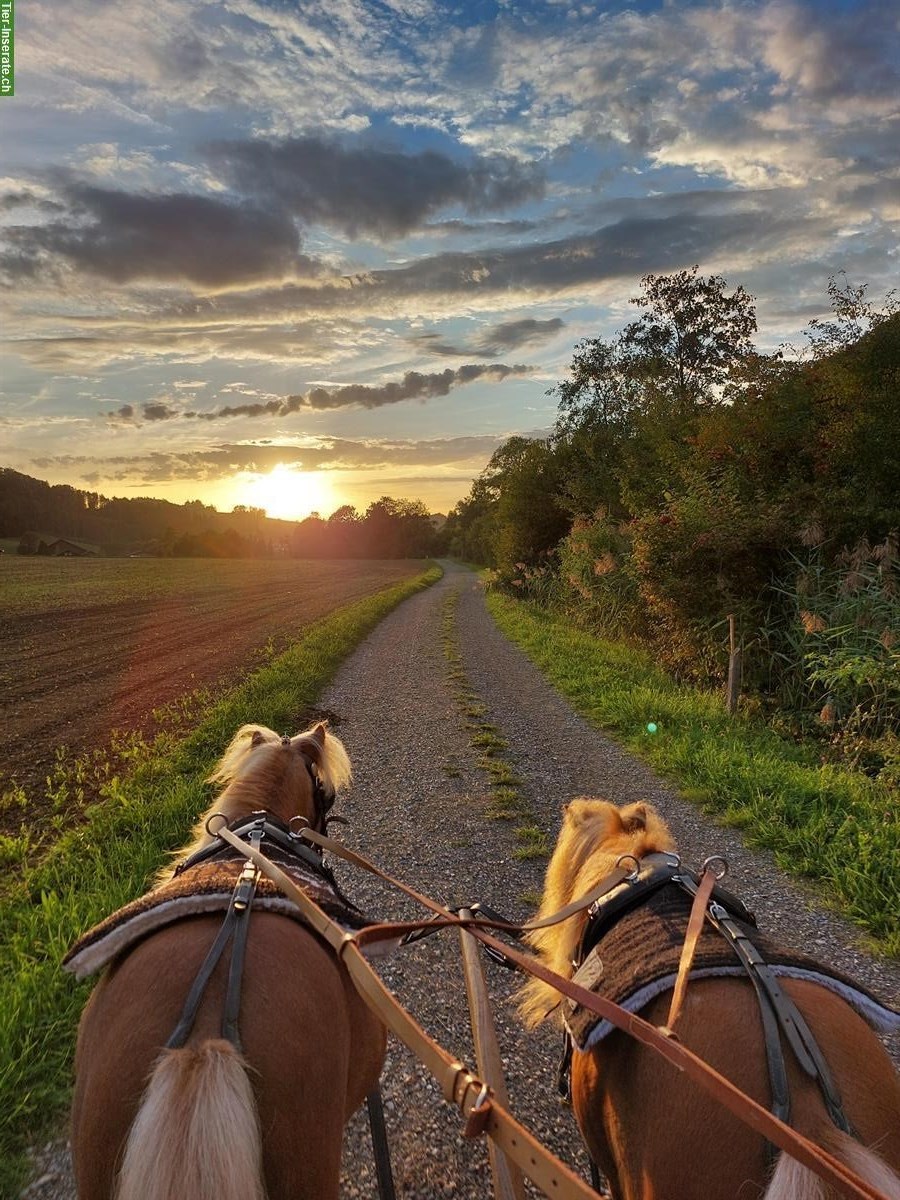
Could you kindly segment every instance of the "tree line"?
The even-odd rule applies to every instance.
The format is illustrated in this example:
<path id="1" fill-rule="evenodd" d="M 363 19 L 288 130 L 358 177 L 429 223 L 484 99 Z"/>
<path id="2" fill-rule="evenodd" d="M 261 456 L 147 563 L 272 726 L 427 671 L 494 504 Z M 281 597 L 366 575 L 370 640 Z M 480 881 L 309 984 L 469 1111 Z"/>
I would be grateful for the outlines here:
<path id="1" fill-rule="evenodd" d="M 720 684 L 727 670 L 729 617 L 733 617 L 744 652 L 746 682 L 759 705 L 791 709 L 793 721 L 813 727 L 877 769 L 892 755 L 900 782 L 900 588 L 897 533 L 900 521 L 900 315 L 893 293 L 878 307 L 841 275 L 829 281 L 832 319 L 809 323 L 804 350 L 762 354 L 752 342 L 757 326 L 753 296 L 716 275 L 705 277 L 696 269 L 646 278 L 634 303 L 640 314 L 611 339 L 589 338 L 577 343 L 567 376 L 552 389 L 559 411 L 550 436 L 540 441 L 515 436 L 501 446 L 447 521 L 451 553 L 495 568 L 498 586 L 553 605 L 593 631 L 640 642 L 677 675 L 705 685 Z"/>
<path id="2" fill-rule="evenodd" d="M 53 485 L 7 468 L 0 468 L 0 537 L 18 540 L 21 553 L 36 553 L 50 539 L 63 538 L 88 544 L 109 555 L 147 554 L 168 557 L 334 557 L 368 558 L 429 557 L 442 551 L 441 522 L 432 517 L 422 502 L 382 497 L 361 513 L 347 504 L 325 519 L 315 515 L 296 523 L 267 517 L 264 509 L 240 505 L 225 514 L 197 500 L 180 505 L 152 498 L 107 498 L 101 494 L 64 485 Z"/>

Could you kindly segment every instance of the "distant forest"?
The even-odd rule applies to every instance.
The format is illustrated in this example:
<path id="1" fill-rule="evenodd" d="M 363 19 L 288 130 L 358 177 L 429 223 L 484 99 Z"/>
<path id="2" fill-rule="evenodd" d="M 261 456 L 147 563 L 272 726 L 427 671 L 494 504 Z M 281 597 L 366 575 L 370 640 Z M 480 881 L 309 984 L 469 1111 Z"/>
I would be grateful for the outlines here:
<path id="1" fill-rule="evenodd" d="M 53 485 L 7 468 L 0 468 L 0 538 L 19 539 L 19 553 L 55 553 L 60 547 L 50 548 L 62 539 L 106 555 L 119 556 L 135 554 L 170 557 L 295 557 L 426 558 L 442 551 L 441 521 L 430 516 L 423 503 L 383 497 L 370 505 L 364 515 L 345 505 L 325 520 L 315 515 L 298 523 L 268 518 L 263 509 L 240 506 L 225 514 L 196 500 L 179 505 L 164 500 L 111 498 L 65 485 Z"/>

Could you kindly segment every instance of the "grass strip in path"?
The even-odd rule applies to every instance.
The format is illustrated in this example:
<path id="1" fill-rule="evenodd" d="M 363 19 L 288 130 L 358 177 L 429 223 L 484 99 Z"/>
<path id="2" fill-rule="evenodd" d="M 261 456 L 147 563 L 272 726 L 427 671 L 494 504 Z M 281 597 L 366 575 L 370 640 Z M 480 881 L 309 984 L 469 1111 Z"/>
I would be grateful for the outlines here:
<path id="1" fill-rule="evenodd" d="M 86 810 L 85 820 L 60 838 L 41 862 L 3 890 L 3 927 L 0 936 L 0 1113 L 0 1197 L 15 1196 L 26 1168 L 25 1148 L 57 1124 L 69 1098 L 74 1037 L 81 1010 L 92 983 L 77 985 L 59 969 L 60 960 L 76 938 L 109 913 L 144 892 L 150 878 L 171 851 L 184 844 L 193 824 L 213 798 L 203 781 L 237 728 L 250 721 L 280 730 L 306 724 L 308 710 L 352 649 L 400 602 L 440 578 L 440 567 L 425 573 L 346 606 L 310 626 L 299 641 L 220 699 L 188 737 L 156 754 L 150 745 L 147 759 L 107 789 L 104 801 Z"/>
<path id="2" fill-rule="evenodd" d="M 613 734 L 625 746 L 674 782 L 685 798 L 699 805 L 723 824 L 740 828 L 749 844 L 770 848 L 782 869 L 818 882 L 823 897 L 868 932 L 878 951 L 900 957 L 900 804 L 896 793 L 862 775 L 819 763 L 813 751 L 783 739 L 756 720 L 727 714 L 722 697 L 677 684 L 642 652 L 586 634 L 537 606 L 489 592 L 487 605 L 502 632 L 527 653 L 548 681 L 591 723 Z"/>
<path id="3" fill-rule="evenodd" d="M 472 747 L 481 754 L 478 765 L 490 779 L 491 799 L 484 813 L 490 819 L 517 821 L 514 831 L 518 845 L 512 854 L 518 859 L 547 858 L 549 851 L 546 834 L 537 824 L 535 816 L 522 791 L 522 782 L 506 753 L 508 745 L 496 726 L 486 719 L 486 707 L 470 685 L 464 669 L 459 648 L 456 617 L 460 593 L 452 592 L 445 601 L 442 616 L 442 644 L 457 708 L 464 721 Z"/>

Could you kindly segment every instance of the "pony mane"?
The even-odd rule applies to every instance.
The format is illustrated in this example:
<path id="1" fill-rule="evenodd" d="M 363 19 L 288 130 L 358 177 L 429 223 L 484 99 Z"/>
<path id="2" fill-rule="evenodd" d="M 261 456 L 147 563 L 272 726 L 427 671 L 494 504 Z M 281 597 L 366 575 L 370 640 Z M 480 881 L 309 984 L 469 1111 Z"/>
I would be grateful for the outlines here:
<path id="1" fill-rule="evenodd" d="M 280 795 L 288 804 L 294 798 L 285 794 L 284 752 L 301 748 L 313 763 L 320 783 L 333 794 L 351 782 L 352 770 L 348 754 L 340 739 L 328 731 L 324 722 L 287 739 L 261 724 L 245 724 L 237 732 L 205 782 L 223 785 L 223 789 L 204 813 L 194 828 L 189 843 L 175 854 L 171 863 L 159 873 L 158 881 L 168 878 L 171 868 L 214 840 L 206 829 L 206 822 L 213 813 L 222 813 L 230 822 L 255 811 L 273 808 L 273 800 Z"/>
<path id="2" fill-rule="evenodd" d="M 645 802 L 633 803 L 620 808 L 605 800 L 582 797 L 574 800 L 564 808 L 563 822 L 556 846 L 547 869 L 543 899 L 537 914 L 539 918 L 552 914 L 588 891 L 613 869 L 620 855 L 632 855 L 638 859 L 650 853 L 674 849 L 675 844 L 668 827 L 653 807 Z M 585 913 L 579 913 L 558 924 L 530 933 L 526 939 L 546 966 L 567 979 L 573 975 L 573 963 L 586 919 Z M 519 1012 L 527 1026 L 532 1027 L 544 1020 L 560 1004 L 561 994 L 550 985 L 532 977 L 520 990 L 517 997 Z"/>

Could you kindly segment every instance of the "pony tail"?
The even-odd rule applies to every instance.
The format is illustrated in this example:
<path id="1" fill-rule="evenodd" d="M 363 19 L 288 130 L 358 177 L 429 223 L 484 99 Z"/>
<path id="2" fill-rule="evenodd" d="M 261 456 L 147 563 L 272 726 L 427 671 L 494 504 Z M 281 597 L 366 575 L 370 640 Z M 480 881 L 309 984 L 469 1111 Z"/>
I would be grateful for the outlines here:
<path id="1" fill-rule="evenodd" d="M 257 1108 L 243 1058 L 228 1041 L 208 1040 L 198 1047 L 165 1051 L 156 1065 L 127 1139 L 114 1200 L 179 1200 L 180 1196 L 196 1200 L 266 1200 L 262 1173 L 262 1147 Z"/>
<path id="2" fill-rule="evenodd" d="M 889 1200 L 900 1200 L 900 1178 L 877 1153 L 834 1127 L 830 1127 L 822 1140 L 823 1147 Z M 778 1160 L 772 1180 L 762 1200 L 836 1200 L 835 1192 L 819 1176 L 783 1152 Z"/>

